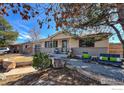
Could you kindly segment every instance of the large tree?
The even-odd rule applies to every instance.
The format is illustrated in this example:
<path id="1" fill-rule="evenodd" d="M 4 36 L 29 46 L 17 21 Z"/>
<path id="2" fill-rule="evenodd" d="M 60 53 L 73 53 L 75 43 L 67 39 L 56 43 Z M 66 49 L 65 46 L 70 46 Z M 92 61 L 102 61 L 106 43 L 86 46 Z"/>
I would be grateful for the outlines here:
<path id="1" fill-rule="evenodd" d="M 116 34 L 120 41 L 122 45 L 123 49 L 123 57 L 124 55 L 124 34 L 123 36 L 124 30 L 124 4 L 62 4 L 63 9 L 62 10 L 61 15 L 62 13 L 61 19 L 63 19 L 56 22 L 59 24 L 60 24 L 64 22 L 68 25 L 65 26 L 69 28 L 83 29 L 81 30 L 85 32 L 83 33 L 89 33 L 93 31 L 97 33 L 100 32 L 110 32 L 114 34 Z M 90 29 L 94 29 L 94 28 L 98 30 L 88 30 Z M 120 26 L 120 29 L 117 27 Z M 84 29 L 86 30 L 83 30 Z"/>
<path id="2" fill-rule="evenodd" d="M 0 46 L 6 46 L 13 42 L 14 41 L 15 41 L 18 35 L 18 33 L 14 31 L 12 31 L 12 27 L 11 26 L 4 18 L 0 17 Z"/>

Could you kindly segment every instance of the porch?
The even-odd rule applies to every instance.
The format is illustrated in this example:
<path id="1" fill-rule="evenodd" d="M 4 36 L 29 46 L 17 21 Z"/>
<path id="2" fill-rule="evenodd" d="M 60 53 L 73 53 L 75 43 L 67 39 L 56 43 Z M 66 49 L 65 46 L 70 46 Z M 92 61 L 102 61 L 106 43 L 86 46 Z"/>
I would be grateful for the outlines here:
<path id="1" fill-rule="evenodd" d="M 55 39 L 43 40 L 40 42 L 36 44 L 34 44 L 33 49 L 34 53 L 40 52 L 49 53 L 54 53 L 56 49 L 59 53 L 66 53 L 72 48 L 78 48 L 79 46 L 79 40 L 78 39 L 70 38 L 63 38 L 59 39 L 57 38 Z"/>

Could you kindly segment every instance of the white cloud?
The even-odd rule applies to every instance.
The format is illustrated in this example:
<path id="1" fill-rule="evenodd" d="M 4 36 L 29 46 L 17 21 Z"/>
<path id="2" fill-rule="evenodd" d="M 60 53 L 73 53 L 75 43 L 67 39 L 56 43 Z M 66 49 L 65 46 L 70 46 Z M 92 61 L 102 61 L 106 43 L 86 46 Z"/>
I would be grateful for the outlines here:
<path id="1" fill-rule="evenodd" d="M 19 24 L 19 28 L 20 27 L 28 31 L 29 30 L 31 29 L 27 26 L 22 24 Z"/>
<path id="2" fill-rule="evenodd" d="M 20 39 L 23 39 L 23 37 L 21 36 L 17 37 Z"/>
<path id="3" fill-rule="evenodd" d="M 29 33 L 26 33 L 22 32 L 24 33 L 19 33 L 19 37 L 18 38 L 23 40 L 27 39 L 31 39 L 30 35 L 27 34 Z"/>
<path id="4" fill-rule="evenodd" d="M 21 29 L 26 31 L 30 30 L 30 27 L 26 25 L 28 25 L 29 24 L 24 21 L 20 20 L 16 20 L 11 23 L 12 25 L 13 23 L 14 28 L 18 30 Z"/>

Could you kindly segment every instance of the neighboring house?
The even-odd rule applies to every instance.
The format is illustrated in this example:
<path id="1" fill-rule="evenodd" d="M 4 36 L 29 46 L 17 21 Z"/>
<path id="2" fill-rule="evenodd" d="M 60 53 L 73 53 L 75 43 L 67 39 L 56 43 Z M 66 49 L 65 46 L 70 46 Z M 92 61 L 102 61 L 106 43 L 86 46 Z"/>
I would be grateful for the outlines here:
<path id="1" fill-rule="evenodd" d="M 27 54 L 31 54 L 32 56 L 33 52 L 33 46 L 36 45 L 32 42 L 28 42 L 21 44 L 22 46 L 22 50 L 21 48 L 22 52 L 22 53 Z"/>
<path id="2" fill-rule="evenodd" d="M 18 53 L 29 54 L 33 54 L 33 43 L 31 42 L 27 42 L 25 43 L 17 44 L 13 44 L 9 45 L 9 47 L 12 53 Z"/>
<path id="3" fill-rule="evenodd" d="M 19 44 L 11 44 L 10 46 L 9 44 L 10 52 L 13 53 L 22 53 L 21 50 L 22 49 L 21 46 L 23 45 Z"/>

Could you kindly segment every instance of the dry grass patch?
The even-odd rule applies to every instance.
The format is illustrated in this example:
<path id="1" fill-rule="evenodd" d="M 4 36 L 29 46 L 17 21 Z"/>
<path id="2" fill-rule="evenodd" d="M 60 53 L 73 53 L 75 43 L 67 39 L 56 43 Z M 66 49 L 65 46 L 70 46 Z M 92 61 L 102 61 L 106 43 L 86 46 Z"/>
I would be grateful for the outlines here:
<path id="1" fill-rule="evenodd" d="M 10 61 L 21 62 L 30 62 L 34 59 L 31 57 L 19 56 L 20 57 L 10 58 Z"/>
<path id="2" fill-rule="evenodd" d="M 5 59 L 7 59 L 11 61 L 20 62 L 30 62 L 34 59 L 30 56 L 24 56 L 20 54 L 7 54 L 3 55 L 0 55 L 0 60 Z"/>
<path id="3" fill-rule="evenodd" d="M 33 58 L 34 57 L 25 55 L 17 54 L 7 54 L 3 55 L 0 55 L 0 59 L 3 59 L 3 63 L 2 64 L 5 69 L 13 68 L 25 66 L 29 66 L 33 64 L 32 63 Z"/>

